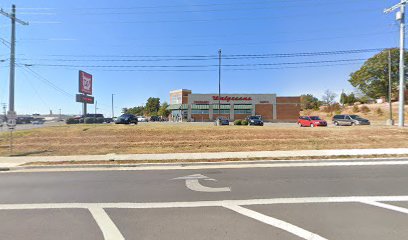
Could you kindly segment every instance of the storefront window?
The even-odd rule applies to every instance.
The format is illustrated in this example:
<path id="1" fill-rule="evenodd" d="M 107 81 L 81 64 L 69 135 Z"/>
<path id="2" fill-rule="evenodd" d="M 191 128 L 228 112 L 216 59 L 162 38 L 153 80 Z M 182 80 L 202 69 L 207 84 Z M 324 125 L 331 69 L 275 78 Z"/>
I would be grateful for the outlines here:
<path id="1" fill-rule="evenodd" d="M 209 110 L 192 110 L 192 114 L 209 114 Z"/>
<path id="2" fill-rule="evenodd" d="M 230 110 L 228 109 L 221 109 L 220 112 L 220 114 L 230 114 Z M 218 111 L 220 110 L 216 109 L 218 110 L 214 110 L 214 114 L 218 114 L 219 112 Z"/>
<path id="3" fill-rule="evenodd" d="M 235 109 L 234 112 L 236 114 L 252 114 L 252 110 L 250 109 Z"/>

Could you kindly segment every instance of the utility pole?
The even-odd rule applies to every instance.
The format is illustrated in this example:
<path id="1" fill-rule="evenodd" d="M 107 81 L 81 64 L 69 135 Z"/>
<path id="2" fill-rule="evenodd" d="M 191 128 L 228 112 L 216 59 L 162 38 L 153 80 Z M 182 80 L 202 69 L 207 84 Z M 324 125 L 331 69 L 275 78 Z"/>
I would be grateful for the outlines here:
<path id="1" fill-rule="evenodd" d="M 16 6 L 12 4 L 12 10 L 11 14 L 6 12 L 2 9 L 0 9 L 0 14 L 11 19 L 11 45 L 10 50 L 11 48 L 10 55 L 10 72 L 9 95 L 9 109 L 7 114 L 8 116 L 9 125 L 13 128 L 15 124 L 16 114 L 14 106 L 14 102 L 15 80 L 15 52 L 16 26 L 16 22 L 21 24 L 24 25 L 28 25 L 28 22 L 23 21 L 17 18 L 16 15 Z"/>
<path id="2" fill-rule="evenodd" d="M 389 119 L 388 119 L 386 124 L 391 126 L 394 125 L 393 115 L 392 110 L 392 69 L 391 48 L 388 52 L 388 71 L 389 75 L 388 92 L 389 110 Z"/>
<path id="3" fill-rule="evenodd" d="M 111 102 L 112 110 L 112 118 L 114 118 L 114 95 L 116 94 L 112 94 Z"/>
<path id="4" fill-rule="evenodd" d="M 404 127 L 404 108 L 405 80 L 405 65 L 404 61 L 405 33 L 405 5 L 407 4 L 408 0 L 401 0 L 401 2 L 388 9 L 384 10 L 385 13 L 390 13 L 399 8 L 400 9 L 397 13 L 396 16 L 396 20 L 400 21 L 400 65 L 399 76 L 400 80 L 399 95 L 399 122 L 398 126 L 400 127 Z"/>
<path id="5" fill-rule="evenodd" d="M 94 115 L 95 113 L 94 117 L 94 121 L 96 124 L 96 120 L 97 108 L 97 101 L 95 101 L 95 110 Z"/>
<path id="6" fill-rule="evenodd" d="M 221 104 L 220 105 L 221 98 L 221 65 L 222 51 L 220 48 L 218 52 L 219 58 L 219 78 L 218 95 L 218 115 L 220 118 Z"/>
<path id="7" fill-rule="evenodd" d="M 62 116 L 61 109 L 59 109 L 59 121 L 63 120 L 62 119 Z"/>

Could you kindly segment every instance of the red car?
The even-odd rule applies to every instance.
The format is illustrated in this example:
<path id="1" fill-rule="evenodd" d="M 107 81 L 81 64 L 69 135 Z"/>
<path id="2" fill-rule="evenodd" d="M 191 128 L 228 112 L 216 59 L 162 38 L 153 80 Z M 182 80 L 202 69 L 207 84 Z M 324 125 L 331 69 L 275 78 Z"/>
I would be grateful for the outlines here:
<path id="1" fill-rule="evenodd" d="M 325 127 L 327 126 L 327 122 L 324 120 L 317 116 L 300 116 L 297 123 L 301 127 L 316 127 L 320 126 Z"/>

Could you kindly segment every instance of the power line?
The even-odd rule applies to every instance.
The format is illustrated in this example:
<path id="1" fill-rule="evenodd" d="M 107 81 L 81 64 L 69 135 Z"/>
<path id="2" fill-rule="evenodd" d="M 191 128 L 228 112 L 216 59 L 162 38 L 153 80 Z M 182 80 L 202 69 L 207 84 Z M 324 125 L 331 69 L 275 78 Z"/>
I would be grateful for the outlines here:
<path id="1" fill-rule="evenodd" d="M 129 69 L 136 68 L 162 69 L 171 68 L 177 69 L 179 68 L 183 69 L 194 68 L 211 68 L 218 67 L 218 65 L 81 65 L 59 64 L 30 64 L 30 66 L 49 67 L 56 67 L 85 68 L 93 68 L 112 69 L 116 68 L 120 69 L 125 68 L 131 68 Z M 348 62 L 359 61 L 363 61 L 367 59 L 363 59 L 348 59 L 328 60 L 314 61 L 292 62 L 270 63 L 260 63 L 238 64 L 223 64 L 222 67 L 232 67 L 253 66 L 272 66 L 293 65 L 310 64 L 331 63 Z M 25 65 L 24 63 L 21 64 Z"/>
<path id="2" fill-rule="evenodd" d="M 22 67 L 22 69 L 28 73 L 32 74 L 34 77 L 43 82 L 55 90 L 61 93 L 70 98 L 74 97 L 74 95 L 64 90 L 53 83 L 30 68 L 25 65 L 21 64 L 17 64 L 18 67 Z"/>
<path id="3" fill-rule="evenodd" d="M 332 55 L 355 54 L 362 53 L 379 52 L 390 47 L 385 47 L 383 48 L 355 49 L 345 50 L 324 51 L 310 52 L 281 53 L 267 53 L 245 54 L 226 54 L 224 58 L 242 58 L 244 59 L 254 57 L 277 57 L 275 58 L 286 57 L 323 56 Z M 65 55 L 59 54 L 61 55 L 43 55 L 41 56 L 54 57 L 76 57 L 80 58 L 84 57 L 99 58 L 143 58 L 140 60 L 153 60 L 157 59 L 166 61 L 171 59 L 178 60 L 202 59 L 207 60 L 218 59 L 217 55 Z M 18 58 L 21 60 L 41 60 L 34 58 Z M 113 61 L 118 59 L 94 59 L 96 60 L 107 61 Z M 94 61 L 91 59 L 83 59 L 77 61 Z M 55 60 L 50 58 L 46 58 L 43 60 Z M 58 58 L 64 60 L 70 61 L 70 59 Z M 119 59 L 126 61 L 129 59 Z M 71 59 L 76 61 L 78 59 Z"/>

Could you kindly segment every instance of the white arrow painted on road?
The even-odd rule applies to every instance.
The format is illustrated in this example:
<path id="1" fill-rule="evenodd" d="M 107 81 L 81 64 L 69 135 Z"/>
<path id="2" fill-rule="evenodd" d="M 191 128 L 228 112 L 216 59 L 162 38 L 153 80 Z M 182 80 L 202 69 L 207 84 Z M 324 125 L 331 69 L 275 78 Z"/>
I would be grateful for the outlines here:
<path id="1" fill-rule="evenodd" d="M 201 174 L 195 174 L 187 176 L 175 178 L 172 180 L 177 180 L 182 179 L 180 180 L 185 180 L 186 187 L 193 191 L 204 192 L 228 192 L 232 190 L 228 187 L 218 188 L 207 187 L 202 185 L 199 181 L 199 179 L 202 179 L 208 181 L 215 181 L 217 180 L 208 177 Z"/>

